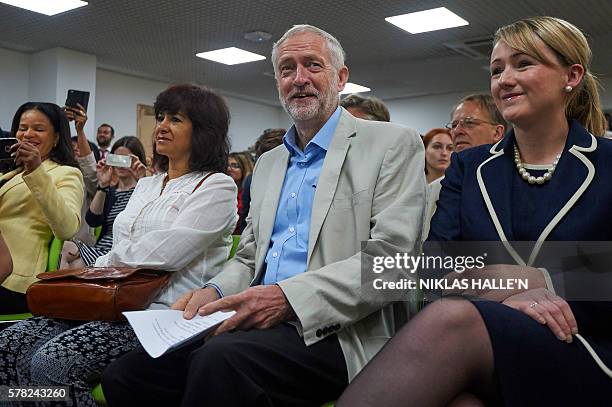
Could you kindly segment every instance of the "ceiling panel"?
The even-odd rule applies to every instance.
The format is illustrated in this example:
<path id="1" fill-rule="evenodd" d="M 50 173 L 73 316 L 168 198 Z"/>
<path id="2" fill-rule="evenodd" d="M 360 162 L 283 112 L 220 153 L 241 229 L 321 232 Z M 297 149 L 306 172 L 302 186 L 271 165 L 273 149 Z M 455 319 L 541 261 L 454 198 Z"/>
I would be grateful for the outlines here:
<path id="1" fill-rule="evenodd" d="M 226 93 L 274 105 L 278 103 L 273 79 L 265 75 L 273 70 L 269 59 L 272 43 L 254 44 L 242 38 L 246 31 L 263 30 L 270 32 L 276 41 L 292 24 L 307 23 L 316 25 L 335 35 L 344 46 L 353 81 L 372 87 L 377 96 L 388 99 L 413 95 L 434 94 L 482 88 L 487 86 L 488 78 L 483 66 L 487 61 L 474 61 L 445 47 L 444 43 L 492 35 L 496 28 L 527 15 L 548 14 L 564 18 L 581 27 L 588 35 L 595 53 L 594 69 L 601 75 L 612 75 L 612 56 L 608 50 L 612 40 L 612 1 L 602 0 L 502 0 L 457 0 L 453 1 L 425 0 L 400 1 L 396 0 L 334 0 L 287 1 L 273 0 L 209 0 L 205 1 L 89 0 L 89 6 L 51 17 L 0 4 L 0 46 L 26 52 L 35 52 L 55 47 L 63 47 L 95 55 L 100 65 L 106 69 L 129 72 L 173 82 L 190 81 L 205 84 Z M 468 26 L 415 35 L 411 35 L 384 21 L 384 17 L 445 6 L 470 22 Z M 241 65 L 228 66 L 196 58 L 195 53 L 229 46 L 235 46 L 268 56 L 268 60 Z"/>

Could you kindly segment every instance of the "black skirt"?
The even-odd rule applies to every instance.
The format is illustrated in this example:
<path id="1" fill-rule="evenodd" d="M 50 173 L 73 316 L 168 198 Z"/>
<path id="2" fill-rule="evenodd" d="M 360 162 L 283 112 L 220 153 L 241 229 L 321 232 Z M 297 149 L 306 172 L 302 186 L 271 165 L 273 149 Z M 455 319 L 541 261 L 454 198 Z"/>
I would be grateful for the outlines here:
<path id="1" fill-rule="evenodd" d="M 499 303 L 486 301 L 473 301 L 483 318 L 490 336 L 494 354 L 495 372 L 501 396 L 506 406 L 612 406 L 612 379 L 598 366 L 593 357 L 579 339 L 574 337 L 573 343 L 568 344 L 559 340 L 548 327 L 539 323 L 523 313 Z M 579 335 L 585 338 L 606 366 L 612 367 L 612 309 L 609 303 L 583 303 L 570 303 L 578 324 Z"/>

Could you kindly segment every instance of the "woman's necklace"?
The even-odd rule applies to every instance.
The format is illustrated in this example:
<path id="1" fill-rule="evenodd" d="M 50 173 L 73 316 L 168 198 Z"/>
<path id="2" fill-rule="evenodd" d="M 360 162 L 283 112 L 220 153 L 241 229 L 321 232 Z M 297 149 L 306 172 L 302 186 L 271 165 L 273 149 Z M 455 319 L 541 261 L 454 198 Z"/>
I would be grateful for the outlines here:
<path id="1" fill-rule="evenodd" d="M 530 184 L 537 184 L 541 185 L 550 180 L 555 170 L 561 156 L 561 152 L 556 156 L 551 166 L 542 176 L 536 177 L 533 176 L 525 169 L 520 157 L 520 153 L 518 148 L 516 144 L 514 144 L 514 159 L 516 167 L 518 171 L 522 178 Z"/>

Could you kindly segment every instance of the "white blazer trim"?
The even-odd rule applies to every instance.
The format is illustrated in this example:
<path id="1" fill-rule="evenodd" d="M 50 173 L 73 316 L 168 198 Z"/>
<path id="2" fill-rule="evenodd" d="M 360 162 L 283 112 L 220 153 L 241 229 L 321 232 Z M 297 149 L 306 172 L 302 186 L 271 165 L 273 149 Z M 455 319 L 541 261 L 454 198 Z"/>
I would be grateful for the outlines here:
<path id="1" fill-rule="evenodd" d="M 586 349 L 590 354 L 598 366 L 603 370 L 605 374 L 612 378 L 612 370 L 604 364 L 604 363 L 591 346 L 580 334 L 576 334 L 575 337 L 580 340 L 580 341 Z"/>
<path id="2" fill-rule="evenodd" d="M 493 223 L 503 245 L 518 265 L 525 266 L 525 262 L 508 241 L 507 237 L 506 237 L 501 224 L 498 218 L 489 195 L 483 180 L 481 172 L 481 168 L 490 161 L 500 157 L 504 154 L 504 149 L 496 150 L 496 149 L 501 140 L 490 148 L 490 153 L 494 155 L 486 160 L 478 167 L 476 172 L 478 185 Z"/>
<path id="3" fill-rule="evenodd" d="M 552 230 L 574 205 L 593 180 L 595 173 L 595 169 L 593 165 L 581 152 L 591 152 L 595 150 L 597 146 L 597 140 L 591 133 L 592 142 L 590 146 L 585 148 L 574 145 L 568 151 L 575 156 L 587 167 L 588 171 L 587 176 L 582 184 L 564 206 L 549 223 L 544 229 L 536 242 L 529 259 L 528 265 L 533 265 L 543 243 Z"/>

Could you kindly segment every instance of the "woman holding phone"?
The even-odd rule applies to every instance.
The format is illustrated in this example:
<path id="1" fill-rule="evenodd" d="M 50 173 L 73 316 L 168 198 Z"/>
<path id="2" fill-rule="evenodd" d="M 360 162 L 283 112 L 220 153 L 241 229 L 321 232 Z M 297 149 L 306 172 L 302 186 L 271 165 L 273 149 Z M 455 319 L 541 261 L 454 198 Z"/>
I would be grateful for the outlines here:
<path id="1" fill-rule="evenodd" d="M 69 240 L 78 231 L 80 224 L 80 211 L 83 199 L 83 180 L 72 151 L 68 120 L 60 107 L 52 103 L 28 102 L 19 107 L 12 121 L 11 135 L 18 140 L 11 149 L 17 168 L 0 174 L 0 229 L 13 260 L 13 268 L 0 287 L 0 314 L 28 312 L 25 296 L 26 289 L 36 280 L 36 275 L 46 270 L 49 246 L 54 235 L 60 240 Z"/>
<path id="2" fill-rule="evenodd" d="M 60 268 L 77 268 L 94 265 L 97 258 L 107 253 L 112 247 L 113 238 L 112 229 L 115 218 L 126 206 L 139 179 L 145 175 L 146 169 L 143 163 L 145 159 L 144 147 L 138 138 L 133 136 L 127 136 L 117 140 L 114 144 L 108 157 L 99 161 L 96 168 L 97 180 L 97 189 L 85 216 L 86 223 L 93 228 L 101 226 L 102 230 L 96 242 L 93 246 L 77 240 L 64 242 Z M 129 167 L 107 165 L 107 161 L 116 156 L 125 157 Z M 111 185 L 113 176 L 118 180 L 117 185 Z"/>

